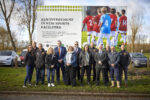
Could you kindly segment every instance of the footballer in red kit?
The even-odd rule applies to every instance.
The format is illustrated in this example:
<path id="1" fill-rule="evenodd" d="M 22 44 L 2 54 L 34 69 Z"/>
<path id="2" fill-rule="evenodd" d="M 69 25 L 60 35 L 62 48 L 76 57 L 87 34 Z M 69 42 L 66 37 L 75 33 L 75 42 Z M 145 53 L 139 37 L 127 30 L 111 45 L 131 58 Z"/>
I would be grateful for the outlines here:
<path id="1" fill-rule="evenodd" d="M 115 15 L 116 11 L 117 10 L 113 8 L 112 7 L 110 16 L 111 20 L 111 34 L 112 38 L 111 42 L 113 42 L 111 44 L 115 46 L 115 36 L 117 25 L 117 16 Z"/>
<path id="2" fill-rule="evenodd" d="M 99 14 L 94 17 L 94 21 L 92 22 L 94 22 L 93 31 L 95 32 L 95 36 L 97 36 L 100 31 L 99 24 L 100 19 L 101 15 L 101 11 L 99 7 L 97 10 L 97 14 Z"/>
<path id="3" fill-rule="evenodd" d="M 126 40 L 127 26 L 127 17 L 125 15 L 125 10 L 124 9 L 121 11 L 122 15 L 119 20 L 119 24 L 120 22 L 119 26 L 119 30 L 121 34 L 123 41 L 124 44 L 126 44 Z"/>
<path id="4" fill-rule="evenodd" d="M 87 41 L 89 45 L 90 43 L 90 37 L 93 32 L 93 17 L 91 16 L 89 11 L 86 11 L 86 15 L 88 15 L 84 18 L 83 22 L 82 33 L 85 26 L 86 24 L 87 26 L 87 33 L 88 37 L 87 35 Z"/>
<path id="5" fill-rule="evenodd" d="M 101 15 L 101 9 L 99 7 L 97 10 L 98 15 L 95 16 L 93 20 L 94 24 L 93 28 L 93 32 L 94 38 L 99 35 L 97 34 L 100 33 L 99 23 Z"/>

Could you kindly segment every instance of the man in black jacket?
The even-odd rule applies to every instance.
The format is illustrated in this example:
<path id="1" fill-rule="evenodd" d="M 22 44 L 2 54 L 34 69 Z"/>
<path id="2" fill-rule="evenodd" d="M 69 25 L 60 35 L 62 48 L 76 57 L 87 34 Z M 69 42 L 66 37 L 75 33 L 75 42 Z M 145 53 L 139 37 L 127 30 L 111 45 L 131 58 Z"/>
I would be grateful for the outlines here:
<path id="1" fill-rule="evenodd" d="M 120 66 L 119 70 L 120 76 L 119 74 L 120 78 L 120 85 L 122 80 L 122 74 L 124 70 L 125 82 L 125 86 L 127 86 L 128 76 L 127 78 L 128 66 L 130 63 L 130 57 L 129 53 L 125 50 L 125 46 L 123 45 L 121 45 L 121 50 L 119 54 L 120 54 Z"/>
<path id="2" fill-rule="evenodd" d="M 110 70 L 109 70 L 110 67 L 108 62 L 108 55 L 110 51 L 110 46 L 109 45 L 106 45 L 106 50 L 105 50 L 107 55 L 107 61 L 106 61 L 106 77 L 105 77 L 106 83 L 109 83 L 109 77 L 108 76 Z M 108 85 L 108 84 L 107 84 Z"/>
<path id="3" fill-rule="evenodd" d="M 95 81 L 96 77 L 96 71 L 95 67 L 96 63 L 94 58 L 95 54 L 95 53 L 99 50 L 94 47 L 94 43 L 92 42 L 91 42 L 89 50 L 92 56 L 91 63 L 91 65 L 90 65 L 93 71 L 93 81 Z"/>
<path id="4" fill-rule="evenodd" d="M 98 49 L 99 49 L 98 53 L 97 51 L 95 55 L 96 67 L 96 85 L 98 86 L 100 82 L 100 73 L 102 70 L 103 80 L 104 84 L 107 85 L 108 84 L 106 80 L 106 64 L 107 56 L 106 52 L 102 50 L 103 48 L 102 44 L 101 46 L 100 44 Z"/>
<path id="5" fill-rule="evenodd" d="M 79 59 L 80 52 L 83 51 L 81 49 L 78 45 L 78 41 L 77 40 L 74 44 L 74 51 L 77 57 L 77 64 L 76 71 L 77 73 L 76 74 L 79 81 L 81 77 L 80 75 L 80 72 Z"/>
<path id="6" fill-rule="evenodd" d="M 36 84 L 37 86 L 40 78 L 40 74 L 41 76 L 41 80 L 43 85 L 44 84 L 45 76 L 45 59 L 46 53 L 44 49 L 43 50 L 42 45 L 43 44 L 39 43 L 39 48 L 36 53 L 36 62 L 35 60 L 36 68 Z"/>

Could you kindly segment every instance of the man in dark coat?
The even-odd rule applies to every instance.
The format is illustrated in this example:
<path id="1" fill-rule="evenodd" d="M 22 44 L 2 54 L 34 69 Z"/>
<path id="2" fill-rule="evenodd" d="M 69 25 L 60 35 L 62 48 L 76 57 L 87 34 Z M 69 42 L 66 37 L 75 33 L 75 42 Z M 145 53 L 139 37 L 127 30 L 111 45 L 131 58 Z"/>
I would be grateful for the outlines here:
<path id="1" fill-rule="evenodd" d="M 106 64 L 107 56 L 106 52 L 101 49 L 103 49 L 103 45 L 99 45 L 99 49 L 98 47 L 99 51 L 95 53 L 96 69 L 96 85 L 98 86 L 100 82 L 100 72 L 102 72 L 103 80 L 104 84 L 107 85 L 108 84 L 106 78 L 106 66 L 107 68 Z"/>
<path id="2" fill-rule="evenodd" d="M 92 56 L 91 63 L 91 65 L 90 65 L 93 71 L 93 81 L 95 81 L 96 77 L 96 71 L 95 67 L 96 63 L 94 58 L 95 54 L 95 53 L 99 50 L 94 47 L 94 43 L 92 42 L 91 42 L 89 50 Z"/>
<path id="3" fill-rule="evenodd" d="M 121 85 L 122 77 L 123 72 L 124 72 L 125 80 L 125 86 L 127 86 L 128 76 L 127 78 L 128 67 L 130 63 L 130 55 L 129 54 L 125 49 L 124 45 L 121 45 L 121 51 L 119 52 L 120 56 L 120 65 L 119 69 L 120 77 L 120 83 Z"/>
<path id="4" fill-rule="evenodd" d="M 36 51 L 36 59 L 35 57 L 36 61 L 35 60 L 36 68 L 36 84 L 37 86 L 41 76 L 42 85 L 43 83 L 44 85 L 45 75 L 45 59 L 46 53 L 44 49 L 43 47 L 42 49 L 42 45 L 40 42 L 38 47 L 40 48 Z"/>
<path id="5" fill-rule="evenodd" d="M 78 42 L 77 40 L 74 44 L 74 51 L 76 55 L 77 59 L 77 65 L 76 70 L 77 74 L 76 74 L 79 81 L 80 81 L 80 77 L 81 79 L 80 74 L 80 69 L 79 62 L 79 58 L 80 52 L 83 50 L 78 46 Z"/>

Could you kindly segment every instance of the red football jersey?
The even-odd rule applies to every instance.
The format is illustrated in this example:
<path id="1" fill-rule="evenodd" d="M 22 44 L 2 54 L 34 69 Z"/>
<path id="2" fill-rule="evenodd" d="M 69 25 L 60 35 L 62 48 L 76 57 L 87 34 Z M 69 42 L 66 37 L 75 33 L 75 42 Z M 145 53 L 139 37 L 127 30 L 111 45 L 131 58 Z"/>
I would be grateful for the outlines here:
<path id="1" fill-rule="evenodd" d="M 87 31 L 90 32 L 88 31 L 93 31 L 93 22 L 92 18 L 94 18 L 92 16 L 88 16 L 84 18 L 83 23 L 87 25 Z"/>
<path id="2" fill-rule="evenodd" d="M 96 15 L 94 18 L 95 21 L 98 25 L 100 20 L 101 15 Z"/>
<path id="3" fill-rule="evenodd" d="M 100 32 L 99 23 L 101 15 L 98 15 L 94 17 L 94 22 L 93 31 L 100 33 L 98 32 Z"/>
<path id="4" fill-rule="evenodd" d="M 98 33 L 100 32 L 100 29 L 98 24 L 96 23 L 94 23 L 93 30 L 94 31 Z"/>
<path id="5" fill-rule="evenodd" d="M 110 14 L 111 22 L 111 31 L 116 31 L 117 16 L 114 14 Z"/>
<path id="6" fill-rule="evenodd" d="M 119 26 L 119 30 L 122 31 L 127 31 L 127 17 L 125 16 L 121 16 L 119 20 L 120 25 Z"/>

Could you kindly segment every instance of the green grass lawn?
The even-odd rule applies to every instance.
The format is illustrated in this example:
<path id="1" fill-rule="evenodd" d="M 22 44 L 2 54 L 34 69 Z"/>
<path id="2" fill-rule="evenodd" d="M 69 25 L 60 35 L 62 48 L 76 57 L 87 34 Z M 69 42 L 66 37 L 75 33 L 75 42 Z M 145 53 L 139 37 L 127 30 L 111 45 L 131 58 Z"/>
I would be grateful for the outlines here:
<path id="1" fill-rule="evenodd" d="M 150 58 L 150 53 L 144 53 L 145 56 L 149 58 Z"/>
<path id="2" fill-rule="evenodd" d="M 26 72 L 25 67 L 14 68 L 8 67 L 0 67 L 0 91 L 47 91 L 54 92 L 52 91 L 59 92 L 64 92 L 62 91 L 69 92 L 102 92 L 117 93 L 123 92 L 138 93 L 150 93 L 150 76 L 146 75 L 143 75 L 139 77 L 135 76 L 129 76 L 129 83 L 127 88 L 124 87 L 124 84 L 122 85 L 120 89 L 116 88 L 104 87 L 106 86 L 102 85 L 102 80 L 100 86 L 96 86 L 93 82 L 92 85 L 93 86 L 90 86 L 86 85 L 86 79 L 83 80 L 85 80 L 84 85 L 83 87 L 80 86 L 78 81 L 77 84 L 79 86 L 74 87 L 70 86 L 65 86 L 61 80 L 61 84 L 59 85 L 56 84 L 56 85 L 57 86 L 48 88 L 47 85 L 47 79 L 45 75 L 45 85 L 40 85 L 36 87 L 34 85 L 32 86 L 28 86 L 28 88 L 22 88 L 23 82 L 24 84 L 24 79 L 26 75 Z M 32 83 L 35 84 L 35 69 L 34 71 Z M 142 70 L 148 70 L 150 71 L 150 69 L 143 68 Z M 137 70 L 141 70 L 142 69 L 135 69 Z"/>

